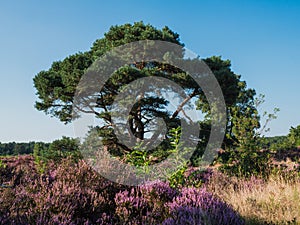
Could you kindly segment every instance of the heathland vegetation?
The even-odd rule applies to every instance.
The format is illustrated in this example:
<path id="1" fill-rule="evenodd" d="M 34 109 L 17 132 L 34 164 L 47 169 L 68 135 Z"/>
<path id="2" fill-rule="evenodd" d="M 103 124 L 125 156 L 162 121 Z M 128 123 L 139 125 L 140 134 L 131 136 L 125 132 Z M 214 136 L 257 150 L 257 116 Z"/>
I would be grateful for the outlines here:
<path id="1" fill-rule="evenodd" d="M 218 56 L 214 56 L 202 59 L 214 74 L 223 92 L 226 106 L 226 122 L 225 135 L 222 145 L 212 163 L 204 170 L 200 168 L 202 157 L 210 136 L 213 115 L 209 104 L 203 91 L 186 72 L 176 67 L 155 61 L 145 62 L 135 62 L 117 69 L 99 92 L 92 96 L 95 104 L 89 108 L 88 112 L 95 116 L 100 123 L 91 128 L 90 133 L 97 134 L 104 144 L 97 151 L 107 151 L 115 158 L 125 163 L 133 165 L 144 172 L 152 165 L 165 159 L 172 153 L 180 151 L 182 123 L 197 123 L 201 129 L 196 149 L 190 159 L 182 162 L 175 172 L 166 172 L 166 180 L 146 182 L 139 186 L 128 186 L 113 182 L 97 173 L 86 161 L 81 154 L 82 146 L 79 139 L 64 137 L 51 143 L 34 142 L 26 143 L 0 143 L 0 224 L 229 224 L 300 224 L 300 127 L 291 127 L 288 136 L 272 137 L 265 137 L 261 134 L 267 130 L 268 123 L 275 118 L 278 110 L 260 115 L 257 109 L 265 101 L 262 95 L 257 96 L 254 89 L 247 88 L 246 82 L 231 70 L 231 62 Z M 83 110 L 77 104 L 74 111 L 74 96 L 81 77 L 96 60 L 115 47 L 138 40 L 157 40 L 171 42 L 183 47 L 178 34 L 166 27 L 161 29 L 140 22 L 111 27 L 104 37 L 96 40 L 89 51 L 68 56 L 61 61 L 54 62 L 50 68 L 37 74 L 33 80 L 39 100 L 35 105 L 36 109 L 56 117 L 64 123 L 69 123 L 78 118 Z M 180 102 L 180 107 L 172 111 L 165 96 L 172 91 L 172 87 L 165 87 L 159 90 L 149 88 L 132 108 L 128 117 L 128 124 L 138 144 L 133 147 L 129 147 L 120 142 L 114 132 L 115 124 L 111 117 L 114 100 L 124 87 L 137 79 L 151 76 L 163 77 L 180 85 L 187 97 Z M 155 138 L 161 138 L 161 133 L 153 132 L 153 120 L 157 116 L 165 121 L 167 130 L 158 146 L 150 151 L 145 151 L 143 144 L 150 134 Z M 184 109 L 188 101 L 195 103 L 199 111 L 204 115 L 203 119 L 195 122 L 191 121 Z M 175 56 L 185 60 L 184 49 Z M 106 164 L 107 170 L 114 171 L 116 165 Z"/>

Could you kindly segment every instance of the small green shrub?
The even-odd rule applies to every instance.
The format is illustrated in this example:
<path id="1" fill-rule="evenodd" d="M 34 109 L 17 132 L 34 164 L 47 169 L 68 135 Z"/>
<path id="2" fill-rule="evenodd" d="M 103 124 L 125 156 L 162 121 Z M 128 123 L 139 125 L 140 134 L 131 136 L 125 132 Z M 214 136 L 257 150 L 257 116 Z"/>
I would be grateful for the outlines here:
<path id="1" fill-rule="evenodd" d="M 270 175 L 270 165 L 269 167 L 270 159 L 270 155 L 268 151 L 261 151 L 250 150 L 246 151 L 241 151 L 233 152 L 229 161 L 221 166 L 220 170 L 230 175 L 241 177 L 250 177 L 254 175 L 266 178 Z"/>

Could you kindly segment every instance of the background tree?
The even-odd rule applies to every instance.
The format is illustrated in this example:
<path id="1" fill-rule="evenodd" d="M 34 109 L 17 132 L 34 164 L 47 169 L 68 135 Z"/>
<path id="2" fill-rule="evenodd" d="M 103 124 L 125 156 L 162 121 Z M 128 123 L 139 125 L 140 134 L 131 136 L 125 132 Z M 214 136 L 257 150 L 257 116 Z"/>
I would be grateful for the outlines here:
<path id="1" fill-rule="evenodd" d="M 79 150 L 79 140 L 72 138 L 63 136 L 61 139 L 53 141 L 49 146 L 49 148 L 47 152 L 47 158 L 50 159 L 57 159 L 73 155 L 73 156 L 80 157 Z"/>
<path id="2" fill-rule="evenodd" d="M 39 142 L 35 143 L 33 150 L 33 154 L 36 163 L 42 171 L 45 166 L 46 166 L 46 164 L 49 160 L 60 161 L 62 158 L 71 157 L 75 160 L 80 159 L 81 155 L 79 151 L 79 141 L 76 139 L 68 137 L 63 136 L 61 139 L 55 140 L 51 143 L 47 143 Z"/>
<path id="3" fill-rule="evenodd" d="M 290 143 L 294 148 L 300 146 L 300 125 L 296 126 L 298 127 L 291 127 L 288 135 L 288 140 Z"/>

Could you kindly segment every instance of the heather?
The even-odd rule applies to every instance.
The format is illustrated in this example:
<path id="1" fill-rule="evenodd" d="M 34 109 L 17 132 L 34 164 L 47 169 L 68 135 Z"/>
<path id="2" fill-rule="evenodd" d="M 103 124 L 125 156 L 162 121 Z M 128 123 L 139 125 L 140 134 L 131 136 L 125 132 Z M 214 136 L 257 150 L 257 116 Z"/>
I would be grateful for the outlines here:
<path id="1" fill-rule="evenodd" d="M 52 161 L 48 162 L 44 172 L 40 172 L 37 164 L 32 156 L 23 156 L 2 158 L 1 170 L 1 183 L 6 185 L 0 188 L 0 202 L 1 224 L 189 224 L 239 224 L 243 224 L 243 220 L 239 217 L 238 213 L 227 204 L 207 191 L 206 188 L 185 187 L 180 189 L 172 188 L 168 182 L 156 181 L 149 182 L 137 187 L 129 187 L 114 183 L 100 176 L 82 160 L 75 161 L 70 157 L 63 159 L 58 163 Z"/>
<path id="2" fill-rule="evenodd" d="M 300 196 L 300 189 L 299 166 L 288 161 L 279 163 L 273 165 L 282 165 L 267 178 L 260 176 L 243 177 L 231 176 L 212 167 L 206 171 L 202 171 L 194 167 L 187 168 L 183 175 L 183 180 L 175 187 L 168 182 L 156 181 L 149 182 L 137 187 L 130 187 L 114 183 L 100 176 L 83 160 L 75 160 L 70 157 L 62 159 L 58 162 L 50 160 L 47 164 L 43 173 L 39 169 L 39 165 L 35 161 L 33 156 L 28 155 L 24 156 L 6 157 L 1 158 L 0 173 L 2 187 L 0 189 L 0 224 L 167 224 L 287 224 L 299 224 L 300 218 L 299 208 Z"/>

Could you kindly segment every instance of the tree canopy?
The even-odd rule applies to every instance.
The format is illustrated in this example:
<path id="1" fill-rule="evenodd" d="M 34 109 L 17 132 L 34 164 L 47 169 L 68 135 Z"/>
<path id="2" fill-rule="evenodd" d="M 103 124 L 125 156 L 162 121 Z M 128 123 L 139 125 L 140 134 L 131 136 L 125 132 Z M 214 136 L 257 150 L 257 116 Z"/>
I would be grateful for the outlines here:
<path id="1" fill-rule="evenodd" d="M 182 46 L 182 54 L 178 56 L 184 58 L 184 44 L 179 40 L 179 35 L 167 27 L 159 29 L 142 22 L 131 24 L 126 24 L 118 26 L 112 26 L 103 38 L 96 40 L 89 51 L 81 52 L 71 55 L 60 61 L 53 62 L 49 69 L 39 72 L 33 79 L 39 100 L 35 105 L 36 109 L 58 118 L 65 123 L 72 122 L 72 106 L 77 86 L 82 76 L 95 61 L 113 48 L 132 42 L 142 40 L 157 40 L 170 42 Z M 115 71 L 97 96 L 97 109 L 91 112 L 104 121 L 104 125 L 98 128 L 100 133 L 111 145 L 123 150 L 131 151 L 115 139 L 111 117 L 109 112 L 115 98 L 126 85 L 139 78 L 153 76 L 162 77 L 173 81 L 182 87 L 189 99 L 182 99 L 182 106 L 186 105 L 194 100 L 197 104 L 197 108 L 207 115 L 201 123 L 200 146 L 205 145 L 209 136 L 210 128 L 210 108 L 202 89 L 198 87 L 191 77 L 184 71 L 172 66 L 152 61 L 150 62 L 136 62 L 130 65 L 125 65 Z M 241 80 L 241 76 L 234 73 L 231 69 L 231 62 L 223 59 L 219 56 L 213 56 L 208 58 L 202 59 L 212 71 L 219 83 L 223 93 L 227 109 L 227 125 L 224 146 L 233 146 L 244 141 L 245 133 L 250 132 L 259 127 L 259 119 L 254 100 L 255 90 L 247 88 L 246 82 Z M 165 120 L 169 129 L 180 126 L 179 117 L 185 117 L 183 107 L 179 108 L 172 112 L 168 107 L 170 102 L 163 98 L 164 94 L 160 93 L 156 90 L 150 90 L 139 99 L 130 112 L 129 123 L 131 131 L 138 139 L 143 140 L 147 132 L 151 132 L 151 119 L 158 116 Z M 241 129 L 240 123 L 248 123 L 246 128 Z M 170 89 L 165 89 L 165 93 L 170 92 Z"/>

